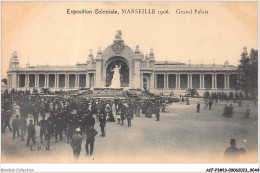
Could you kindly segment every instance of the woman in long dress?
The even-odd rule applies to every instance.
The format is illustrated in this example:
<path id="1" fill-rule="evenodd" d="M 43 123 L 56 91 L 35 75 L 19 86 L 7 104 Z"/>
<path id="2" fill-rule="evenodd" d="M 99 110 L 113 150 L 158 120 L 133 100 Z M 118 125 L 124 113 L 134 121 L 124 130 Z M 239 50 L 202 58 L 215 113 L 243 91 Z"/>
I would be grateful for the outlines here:
<path id="1" fill-rule="evenodd" d="M 16 102 L 14 105 L 15 111 L 15 115 L 19 115 L 19 118 L 21 114 L 20 113 L 20 107 Z"/>

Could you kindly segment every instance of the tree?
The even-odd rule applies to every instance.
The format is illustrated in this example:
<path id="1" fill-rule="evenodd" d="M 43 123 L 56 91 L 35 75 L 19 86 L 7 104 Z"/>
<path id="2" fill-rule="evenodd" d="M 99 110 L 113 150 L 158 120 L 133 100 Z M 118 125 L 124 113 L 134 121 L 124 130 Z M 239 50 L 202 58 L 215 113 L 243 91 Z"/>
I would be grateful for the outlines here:
<path id="1" fill-rule="evenodd" d="M 250 75 L 251 89 L 252 95 L 255 97 L 257 95 L 258 87 L 258 50 L 252 49 L 251 48 L 250 57 Z"/>
<path id="2" fill-rule="evenodd" d="M 252 49 L 251 48 L 250 55 L 248 55 L 246 46 L 245 48 L 244 46 L 243 52 L 241 55 L 240 64 L 238 65 L 239 77 L 239 88 L 243 90 L 245 93 L 247 99 L 250 92 L 253 96 L 255 96 L 257 92 L 258 74 L 258 50 Z"/>
<path id="3" fill-rule="evenodd" d="M 4 84 L 7 85 L 7 80 L 8 79 L 4 78 L 0 81 L 2 82 L 6 83 Z"/>

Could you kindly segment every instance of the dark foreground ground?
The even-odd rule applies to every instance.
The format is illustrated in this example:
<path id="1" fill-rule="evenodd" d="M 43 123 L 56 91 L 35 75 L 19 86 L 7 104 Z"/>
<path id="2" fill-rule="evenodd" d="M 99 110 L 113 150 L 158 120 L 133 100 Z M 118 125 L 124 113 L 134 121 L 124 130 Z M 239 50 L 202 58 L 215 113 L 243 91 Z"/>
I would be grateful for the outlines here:
<path id="1" fill-rule="evenodd" d="M 190 99 L 191 105 L 176 103 L 170 106 L 167 113 L 161 113 L 160 122 L 155 121 L 155 117 L 151 118 L 146 118 L 142 115 L 141 117 L 135 117 L 131 127 L 127 127 L 127 122 L 122 126 L 114 122 L 107 122 L 106 129 L 106 137 L 101 137 L 100 127 L 97 121 L 95 127 L 99 133 L 96 137 L 93 156 L 89 157 L 85 156 L 85 140 L 83 140 L 80 158 L 77 162 L 88 163 L 220 163 L 224 162 L 223 156 L 225 149 L 228 145 L 231 138 L 236 139 L 238 148 L 246 148 L 246 156 L 239 162 L 252 163 L 257 162 L 258 140 L 258 121 L 257 108 L 252 101 L 244 101 L 241 109 L 234 103 L 234 113 L 233 118 L 224 118 L 222 115 L 225 101 L 213 105 L 213 110 L 204 110 L 201 103 L 201 113 L 196 113 L 196 105 L 197 101 L 204 102 L 199 99 Z M 20 138 L 12 139 L 12 133 L 6 130 L 6 133 L 2 133 L 2 162 L 9 163 L 15 163 L 19 162 L 26 163 L 74 163 L 71 146 L 66 143 L 66 138 L 62 141 L 55 142 L 54 138 L 51 139 L 51 151 L 45 151 L 46 143 L 40 143 L 39 132 L 39 128 L 37 125 L 36 130 L 36 144 L 31 144 L 30 147 L 26 147 L 26 140 L 22 142 Z M 244 119 L 246 107 L 246 103 L 250 105 L 251 111 L 250 119 Z M 38 146 L 44 151 L 37 151 Z M 36 151 L 31 151 L 32 146 Z"/>

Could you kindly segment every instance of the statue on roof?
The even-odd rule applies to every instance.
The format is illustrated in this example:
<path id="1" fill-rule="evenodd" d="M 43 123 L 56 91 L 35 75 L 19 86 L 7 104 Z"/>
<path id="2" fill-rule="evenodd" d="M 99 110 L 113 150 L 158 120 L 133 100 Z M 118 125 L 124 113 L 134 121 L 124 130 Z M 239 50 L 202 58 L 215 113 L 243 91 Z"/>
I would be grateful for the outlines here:
<path id="1" fill-rule="evenodd" d="M 120 39 L 122 39 L 122 34 L 121 30 L 117 30 L 117 34 L 116 34 L 115 38 Z"/>
<path id="2" fill-rule="evenodd" d="M 13 59 L 14 58 L 17 58 L 17 51 L 14 51 L 12 54 Z"/>
<path id="3" fill-rule="evenodd" d="M 121 54 L 119 53 L 124 49 L 125 45 L 124 47 L 124 41 L 122 39 L 122 34 L 121 30 L 117 30 L 117 34 L 116 34 L 114 42 L 112 46 L 113 51 L 117 54 Z"/>
<path id="4" fill-rule="evenodd" d="M 148 54 L 146 54 L 145 59 L 147 62 L 149 59 L 149 58 Z"/>

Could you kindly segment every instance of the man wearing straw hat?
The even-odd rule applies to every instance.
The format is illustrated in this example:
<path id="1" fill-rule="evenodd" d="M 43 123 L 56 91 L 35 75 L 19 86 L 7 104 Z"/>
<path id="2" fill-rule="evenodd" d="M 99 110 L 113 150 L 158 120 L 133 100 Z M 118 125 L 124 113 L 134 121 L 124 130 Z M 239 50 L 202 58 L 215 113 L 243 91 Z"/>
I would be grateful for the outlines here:
<path id="1" fill-rule="evenodd" d="M 81 145 L 83 140 L 83 136 L 79 133 L 81 132 L 80 128 L 77 128 L 75 131 L 74 135 L 72 136 L 71 141 L 70 143 L 73 150 L 73 154 L 75 159 L 78 159 L 81 151 Z"/>

